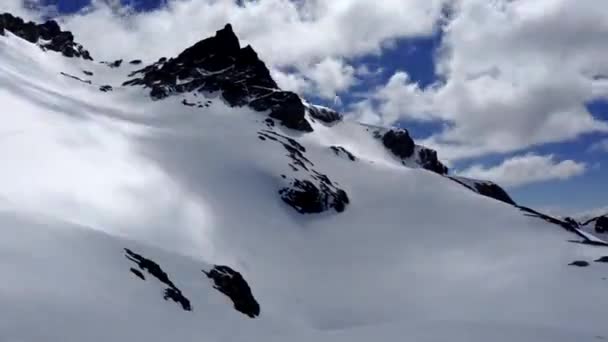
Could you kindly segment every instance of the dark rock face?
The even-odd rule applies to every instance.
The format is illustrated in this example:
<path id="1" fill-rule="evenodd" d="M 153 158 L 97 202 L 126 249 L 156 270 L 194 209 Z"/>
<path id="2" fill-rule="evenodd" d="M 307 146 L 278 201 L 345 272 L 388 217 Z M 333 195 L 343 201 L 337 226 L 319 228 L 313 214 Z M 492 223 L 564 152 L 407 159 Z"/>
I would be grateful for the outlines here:
<path id="1" fill-rule="evenodd" d="M 164 292 L 163 298 L 166 300 L 170 299 L 179 304 L 180 304 L 185 311 L 193 311 L 190 302 L 175 285 L 169 278 L 169 277 L 157 263 L 138 254 L 130 250 L 125 248 L 125 257 L 137 265 L 142 271 L 146 271 L 159 281 L 167 286 Z M 137 269 L 131 268 L 130 271 L 140 279 L 145 280 L 143 273 Z"/>
<path id="2" fill-rule="evenodd" d="M 268 96 L 261 94 L 250 102 L 249 103 L 250 107 L 257 111 L 263 111 L 270 110 L 269 116 L 279 121 L 285 127 L 304 132 L 312 132 L 313 129 L 309 122 L 305 119 L 306 108 L 297 94 L 291 92 L 279 91 L 272 91 Z"/>
<path id="3" fill-rule="evenodd" d="M 324 174 L 314 169 L 314 165 L 305 155 L 307 149 L 295 140 L 284 135 L 277 133 L 270 129 L 272 125 L 267 123 L 268 129 L 264 129 L 258 132 L 258 138 L 263 141 L 272 141 L 281 144 L 287 152 L 287 157 L 291 160 L 288 164 L 293 172 L 306 172 L 306 178 L 294 178 L 290 185 L 279 190 L 282 200 L 301 214 L 306 214 L 319 213 L 333 209 L 339 212 L 343 212 L 349 203 L 349 199 L 345 191 L 341 189 Z M 282 178 L 287 178 L 284 174 Z"/>
<path id="4" fill-rule="evenodd" d="M 108 85 L 104 85 L 100 87 L 99 90 L 103 92 L 109 92 L 113 90 L 112 86 Z"/>
<path id="5" fill-rule="evenodd" d="M 565 219 L 564 217 L 564 221 L 571 225 L 571 226 L 576 227 L 580 227 L 580 225 L 577 221 L 570 217 L 566 217 Z"/>
<path id="6" fill-rule="evenodd" d="M 261 311 L 259 303 L 256 301 L 248 284 L 240 273 L 227 266 L 216 266 L 208 272 L 204 270 L 201 271 L 210 279 L 214 281 L 214 288 L 221 292 L 230 298 L 234 304 L 234 308 L 238 311 L 252 318 L 258 317 Z"/>
<path id="7" fill-rule="evenodd" d="M 413 140 L 410 136 L 407 130 L 403 129 L 392 129 L 385 133 L 382 137 L 382 141 L 385 147 L 389 149 L 395 155 L 402 159 L 408 158 L 412 156 L 415 148 L 415 144 Z"/>
<path id="8" fill-rule="evenodd" d="M 83 48 L 83 46 L 75 42 L 73 34 L 68 31 L 62 31 L 56 21 L 50 20 L 42 24 L 36 24 L 32 22 L 26 22 L 22 19 L 14 16 L 8 13 L 4 13 L 0 15 L 0 35 L 4 35 L 6 30 L 32 43 L 37 44 L 44 50 L 50 50 L 62 53 L 65 57 L 76 57 L 88 60 L 93 60 L 89 52 Z"/>
<path id="9" fill-rule="evenodd" d="M 517 205 L 508 194 L 507 192 L 498 185 L 494 183 L 490 182 L 475 182 L 473 188 L 457 178 L 453 177 L 447 177 L 450 179 L 473 191 L 478 193 L 484 196 L 488 197 L 513 205 Z"/>
<path id="10" fill-rule="evenodd" d="M 595 262 L 602 263 L 608 263 L 608 256 L 604 256 L 600 258 L 596 260 L 595 261 Z"/>
<path id="11" fill-rule="evenodd" d="M 338 156 L 342 156 L 347 158 L 351 161 L 356 161 L 356 157 L 350 152 L 343 147 L 341 146 L 330 146 L 330 149 Z"/>
<path id="12" fill-rule="evenodd" d="M 309 112 L 310 116 L 323 122 L 330 124 L 336 122 L 342 121 L 342 115 L 335 111 L 331 109 L 323 107 L 311 105 L 309 108 Z"/>
<path id="13" fill-rule="evenodd" d="M 602 217 L 597 218 L 595 225 L 595 231 L 598 233 L 608 233 L 608 217 L 604 216 L 600 216 Z"/>
<path id="14" fill-rule="evenodd" d="M 289 157 L 291 161 L 289 165 L 294 171 L 298 171 L 302 169 L 306 171 L 310 171 L 310 167 L 315 165 L 307 158 L 304 155 L 306 148 L 296 141 L 296 140 L 268 129 L 265 129 L 258 132 L 259 136 L 260 137 L 274 141 L 281 144 L 285 149 L 288 152 L 287 157 Z"/>
<path id="15" fill-rule="evenodd" d="M 556 218 L 539 212 L 530 208 L 518 205 L 514 205 L 519 209 L 525 213 L 524 215 L 541 219 L 551 224 L 559 226 L 565 230 L 569 232 L 573 233 L 580 237 L 583 240 L 577 241 L 573 240 L 569 242 L 571 242 L 584 244 L 589 245 L 597 246 L 608 247 L 606 243 L 590 239 L 587 235 L 583 234 L 578 228 L 578 226 L 573 225 L 566 221 L 560 220 Z"/>
<path id="16" fill-rule="evenodd" d="M 431 149 L 425 148 L 421 148 L 418 153 L 418 158 L 419 162 L 423 168 L 434 172 L 440 175 L 447 175 L 449 170 L 446 166 L 439 161 L 436 151 Z"/>
<path id="17" fill-rule="evenodd" d="M 142 64 L 142 61 L 140 60 L 133 60 L 129 62 L 132 65 L 137 65 Z"/>
<path id="18" fill-rule="evenodd" d="M 589 266 L 589 262 L 586 261 L 582 261 L 578 260 L 580 261 L 575 261 L 569 264 L 571 266 L 583 267 L 587 267 Z"/>
<path id="19" fill-rule="evenodd" d="M 345 191 L 333 185 L 331 181 L 324 175 L 317 175 L 318 185 L 309 180 L 302 180 L 294 179 L 290 186 L 279 191 L 283 201 L 292 207 L 301 214 L 305 214 L 320 213 L 328 210 L 332 208 L 337 212 L 342 212 L 346 209 L 346 205 L 350 203 L 348 196 Z"/>
<path id="20" fill-rule="evenodd" d="M 476 183 L 475 186 L 476 190 L 481 194 L 512 205 L 517 205 L 508 194 L 505 190 L 495 183 L 486 182 L 484 183 Z"/>
<path id="21" fill-rule="evenodd" d="M 130 270 L 134 275 L 143 280 L 146 280 L 145 277 L 142 272 L 137 269 L 133 268 L 130 268 Z"/>
<path id="22" fill-rule="evenodd" d="M 223 29 L 218 31 L 215 36 L 201 41 L 184 51 L 175 58 L 168 59 L 162 58 L 155 63 L 132 73 L 129 77 L 136 77 L 124 83 L 124 85 L 142 85 L 151 89 L 150 95 L 154 99 L 162 99 L 173 94 L 196 91 L 201 92 L 221 92 L 223 98 L 232 107 L 248 105 L 256 111 L 269 111 L 269 115 L 288 128 L 311 133 L 312 127 L 305 117 L 307 108 L 297 94 L 280 90 L 263 62 L 259 58 L 251 46 L 241 47 L 238 39 L 229 24 Z"/>

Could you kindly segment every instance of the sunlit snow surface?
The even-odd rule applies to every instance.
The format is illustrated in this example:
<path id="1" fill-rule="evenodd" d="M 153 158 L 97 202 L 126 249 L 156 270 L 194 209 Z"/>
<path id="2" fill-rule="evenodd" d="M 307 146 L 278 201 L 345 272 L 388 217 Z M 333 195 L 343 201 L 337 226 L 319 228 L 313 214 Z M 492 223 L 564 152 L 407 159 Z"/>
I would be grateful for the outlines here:
<path id="1" fill-rule="evenodd" d="M 427 171 L 401 166 L 366 127 L 346 121 L 330 127 L 314 122 L 314 133 L 305 134 L 274 128 L 294 138 L 307 148 L 306 156 L 324 173 L 348 192 L 351 202 L 344 213 L 327 212 L 319 215 L 300 215 L 282 202 L 277 192 L 286 182 L 280 175 L 299 176 L 289 168 L 285 148 L 275 142 L 258 140 L 258 131 L 265 128 L 263 113 L 227 107 L 220 98 L 187 95 L 187 101 L 212 100 L 208 109 L 183 106 L 183 95 L 152 102 L 144 89 L 119 86 L 136 67 L 125 62 L 120 69 L 45 52 L 9 34 L 0 38 L 0 155 L 3 161 L 0 171 L 0 226 L 4 230 L 0 242 L 0 341 L 533 341 L 593 341 L 608 338 L 608 265 L 592 261 L 608 253 L 608 249 L 571 243 L 576 236 L 500 202 L 477 195 L 457 183 Z M 201 271 L 217 263 L 230 265 L 243 274 L 262 308 L 261 318 L 251 319 L 234 310 L 230 301 L 214 288 Z M 193 312 L 184 311 L 172 302 L 163 301 L 159 284 L 138 279 L 128 271 L 132 264 L 124 256 L 123 248 L 130 248 L 159 263 L 192 302 Z M 329 147 L 341 145 L 358 158 L 356 162 L 336 156 Z M 577 259 L 591 262 L 585 269 L 567 265 Z M 92 81 L 91 85 L 63 76 L 61 72 Z M 113 92 L 99 92 L 101 85 L 113 85 Z"/>

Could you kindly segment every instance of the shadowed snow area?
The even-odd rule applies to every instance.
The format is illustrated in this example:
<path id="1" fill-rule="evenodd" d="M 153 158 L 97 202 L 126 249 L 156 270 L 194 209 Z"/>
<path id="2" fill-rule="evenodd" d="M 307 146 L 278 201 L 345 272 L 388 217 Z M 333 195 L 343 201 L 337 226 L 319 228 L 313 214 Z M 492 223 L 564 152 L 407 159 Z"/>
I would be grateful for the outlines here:
<path id="1" fill-rule="evenodd" d="M 278 126 L 274 130 L 301 143 L 316 170 L 325 174 L 347 192 L 351 202 L 343 213 L 329 211 L 316 215 L 301 215 L 283 202 L 277 192 L 298 172 L 291 170 L 284 146 L 257 138 L 268 116 L 245 107 L 231 108 L 218 96 L 187 93 L 152 102 L 145 89 L 120 86 L 138 66 L 125 63 L 114 69 L 98 62 L 64 58 L 60 53 L 47 52 L 8 33 L 0 39 L 0 99 L 3 124 L 0 130 L 0 154 L 4 162 L 0 170 L 0 225 L 4 232 L 0 245 L 0 341 L 390 341 L 590 341 L 607 337 L 608 265 L 595 263 L 584 269 L 567 265 L 576 260 L 592 261 L 608 254 L 608 249 L 567 242 L 577 237 L 557 226 L 523 214 L 514 207 L 477 194 L 451 180 L 423 169 L 404 167 L 366 127 L 346 120 L 330 125 L 311 121 L 314 131 L 306 134 Z M 234 310 L 229 299 L 200 271 L 227 264 L 243 274 L 262 310 L 255 320 Z M 128 270 L 135 265 L 124 257 L 124 247 L 157 262 L 192 304 L 191 313 L 162 298 L 163 285 L 144 272 L 144 281 Z M 330 146 L 342 146 L 357 160 L 336 156 Z M 208 107 L 183 106 L 182 102 L 210 101 Z M 99 91 L 104 84 L 114 87 L 112 91 Z M 92 81 L 87 84 L 61 73 Z"/>

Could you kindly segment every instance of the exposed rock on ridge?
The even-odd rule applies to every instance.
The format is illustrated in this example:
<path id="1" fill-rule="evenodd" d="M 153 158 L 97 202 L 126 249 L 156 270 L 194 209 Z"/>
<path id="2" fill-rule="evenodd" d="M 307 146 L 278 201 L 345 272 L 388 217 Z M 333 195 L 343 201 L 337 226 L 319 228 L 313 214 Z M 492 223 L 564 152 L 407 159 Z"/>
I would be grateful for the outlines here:
<path id="1" fill-rule="evenodd" d="M 76 57 L 88 60 L 93 60 L 89 52 L 81 45 L 75 42 L 73 34 L 68 31 L 62 31 L 56 21 L 52 20 L 47 21 L 43 24 L 36 24 L 32 22 L 25 22 L 24 20 L 9 13 L 0 14 L 0 35 L 5 35 L 5 31 L 9 31 L 18 36 L 32 43 L 37 44 L 44 50 L 50 50 L 62 53 L 65 57 Z"/>
<path id="2" fill-rule="evenodd" d="M 214 281 L 214 288 L 221 292 L 230 298 L 232 301 L 236 310 L 252 318 L 258 317 L 261 311 L 259 303 L 256 301 L 248 284 L 240 273 L 227 266 L 217 265 L 208 272 L 204 270 L 202 272 L 210 279 Z"/>
<path id="3" fill-rule="evenodd" d="M 270 111 L 269 116 L 280 121 L 285 127 L 310 133 L 313 129 L 306 119 L 306 106 L 297 94 L 281 90 L 272 78 L 268 69 L 251 46 L 241 47 L 238 39 L 233 31 L 232 27 L 229 23 L 213 37 L 202 40 L 184 51 L 175 58 L 168 59 L 162 58 L 155 63 L 134 72 L 129 76 L 134 78 L 124 83 L 126 85 L 142 85 L 151 89 L 150 96 L 155 99 L 162 99 L 175 93 L 196 92 L 221 92 L 223 99 L 231 106 L 249 106 L 257 111 Z"/>

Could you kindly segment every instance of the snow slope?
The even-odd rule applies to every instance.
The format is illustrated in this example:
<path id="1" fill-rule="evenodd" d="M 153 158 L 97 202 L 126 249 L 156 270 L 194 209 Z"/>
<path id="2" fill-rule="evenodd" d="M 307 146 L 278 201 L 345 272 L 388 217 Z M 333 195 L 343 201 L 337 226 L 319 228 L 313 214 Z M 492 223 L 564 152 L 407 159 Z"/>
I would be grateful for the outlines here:
<path id="1" fill-rule="evenodd" d="M 268 127 L 266 115 L 246 107 L 230 107 L 216 94 L 183 93 L 153 102 L 144 88 L 120 86 L 137 67 L 126 63 L 118 68 L 47 52 L 7 32 L 6 37 L 0 36 L 0 102 L 2 106 L 0 189 L 1 214 L 0 269 L 4 277 L 0 290 L 0 340 L 13 341 L 254 341 L 356 341 L 410 339 L 420 341 L 590 341 L 608 337 L 606 319 L 608 266 L 592 261 L 608 254 L 608 249 L 568 242 L 578 237 L 556 225 L 525 215 L 515 207 L 479 195 L 449 179 L 423 169 L 403 166 L 373 135 L 372 129 L 346 120 L 331 124 L 310 120 L 314 132 L 301 133 L 280 126 Z M 295 172 L 283 144 L 290 137 L 306 148 L 305 157 L 348 194 L 350 202 L 345 211 L 303 215 L 284 203 L 277 192 L 294 177 L 309 177 L 301 168 Z M 234 310 L 228 298 L 216 290 L 200 270 L 226 263 L 243 274 L 261 307 L 261 317 L 252 319 Z M 184 311 L 174 302 L 162 300 L 162 285 L 150 278 L 143 282 L 128 270 L 134 265 L 123 255 L 126 247 L 157 262 L 192 302 L 192 312 Z M 356 157 L 355 162 L 335 153 L 330 146 L 342 146 Z M 258 138 L 264 129 L 283 135 L 275 140 Z M 592 263 L 583 269 L 567 265 L 578 259 Z M 182 105 L 182 101 L 207 103 L 203 108 Z M 114 91 L 100 92 L 101 85 L 111 85 Z M 92 81 L 85 83 L 60 73 Z"/>

